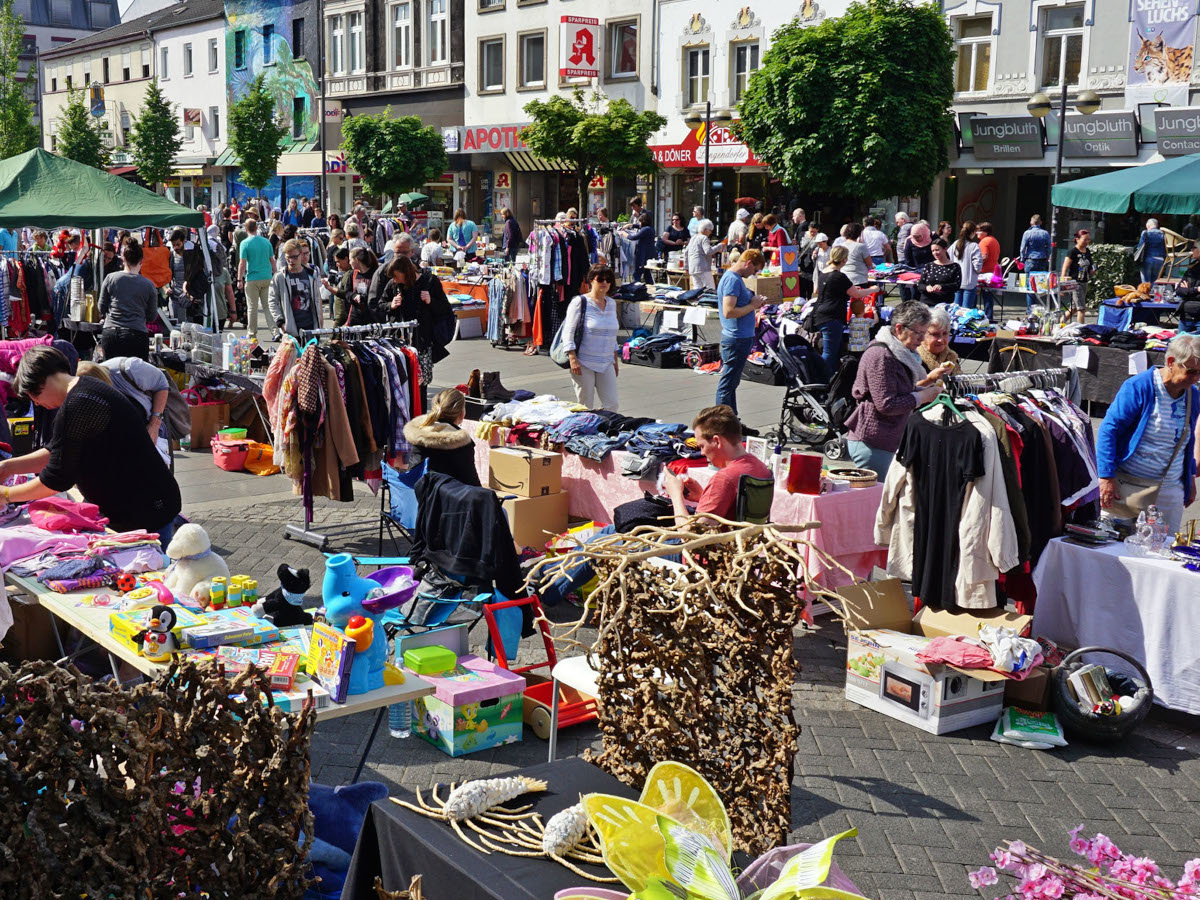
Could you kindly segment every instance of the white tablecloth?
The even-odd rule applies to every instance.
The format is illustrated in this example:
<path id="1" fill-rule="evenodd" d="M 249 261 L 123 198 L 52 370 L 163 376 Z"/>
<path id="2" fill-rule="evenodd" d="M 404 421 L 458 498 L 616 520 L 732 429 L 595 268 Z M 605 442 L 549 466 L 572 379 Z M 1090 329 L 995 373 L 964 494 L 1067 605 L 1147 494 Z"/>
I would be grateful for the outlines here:
<path id="1" fill-rule="evenodd" d="M 1121 649 L 1142 663 L 1151 677 L 1157 701 L 1170 708 L 1200 715 L 1200 574 L 1185 570 L 1179 562 L 1129 556 L 1121 543 L 1088 548 L 1059 538 L 1049 543 L 1033 575 L 1037 593 L 1033 633 L 1073 647 L 1100 646 Z M 1092 661 L 1120 669 L 1129 669 L 1116 658 L 1096 656 Z"/>

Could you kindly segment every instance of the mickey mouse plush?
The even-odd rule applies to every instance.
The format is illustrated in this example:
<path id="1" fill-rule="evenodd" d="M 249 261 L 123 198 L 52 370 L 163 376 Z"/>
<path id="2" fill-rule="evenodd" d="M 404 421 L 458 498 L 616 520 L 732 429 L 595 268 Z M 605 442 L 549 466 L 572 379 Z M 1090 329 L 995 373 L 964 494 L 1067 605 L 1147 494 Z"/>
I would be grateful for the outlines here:
<path id="1" fill-rule="evenodd" d="M 311 585 L 308 569 L 295 569 L 285 564 L 281 564 L 276 571 L 281 585 L 260 599 L 251 610 L 259 618 L 268 618 L 278 627 L 288 627 L 313 624 L 313 617 L 302 608 L 305 594 Z"/>

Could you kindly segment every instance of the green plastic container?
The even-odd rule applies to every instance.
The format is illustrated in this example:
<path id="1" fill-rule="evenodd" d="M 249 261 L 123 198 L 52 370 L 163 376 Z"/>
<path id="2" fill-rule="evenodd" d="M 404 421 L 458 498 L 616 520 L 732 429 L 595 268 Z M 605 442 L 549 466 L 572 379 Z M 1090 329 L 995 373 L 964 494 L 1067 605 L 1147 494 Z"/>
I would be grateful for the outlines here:
<path id="1" fill-rule="evenodd" d="M 454 652 L 441 645 L 432 645 L 406 650 L 403 655 L 405 668 L 420 675 L 436 675 L 453 669 L 457 664 L 458 659 Z"/>
<path id="2" fill-rule="evenodd" d="M 226 440 L 243 440 L 247 438 L 248 429 L 244 428 L 229 427 L 220 430 L 218 433 L 220 438 Z"/>

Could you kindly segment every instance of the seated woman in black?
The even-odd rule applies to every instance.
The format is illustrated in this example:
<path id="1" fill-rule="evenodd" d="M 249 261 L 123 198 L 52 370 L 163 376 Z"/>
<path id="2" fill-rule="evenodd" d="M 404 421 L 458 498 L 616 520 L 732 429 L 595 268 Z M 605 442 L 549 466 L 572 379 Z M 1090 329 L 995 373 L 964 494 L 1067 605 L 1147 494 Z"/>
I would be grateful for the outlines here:
<path id="1" fill-rule="evenodd" d="M 428 471 L 443 473 L 467 485 L 481 486 L 475 463 L 474 445 L 470 434 L 460 427 L 465 417 L 465 396 L 457 389 L 445 389 L 435 396 L 429 413 L 409 421 L 404 429 L 404 438 L 411 446 L 410 467 L 418 467 L 423 459 L 428 460 Z"/>
<path id="2" fill-rule="evenodd" d="M 1176 297 L 1179 301 L 1177 312 L 1180 332 L 1193 334 L 1200 333 L 1200 245 L 1195 245 L 1191 251 L 1189 267 L 1176 287 Z"/>

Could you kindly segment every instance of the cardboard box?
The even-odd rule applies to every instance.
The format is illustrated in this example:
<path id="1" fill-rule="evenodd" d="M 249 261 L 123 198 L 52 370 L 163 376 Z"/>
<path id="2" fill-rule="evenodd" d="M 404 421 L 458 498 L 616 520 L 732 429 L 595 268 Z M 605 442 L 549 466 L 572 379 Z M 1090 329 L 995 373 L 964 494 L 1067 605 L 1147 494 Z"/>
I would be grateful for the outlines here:
<path id="1" fill-rule="evenodd" d="M 754 280 L 754 284 L 750 285 L 751 290 L 766 297 L 769 302 L 775 303 L 782 302 L 783 296 L 782 276 L 776 275 L 759 274 Z"/>
<path id="2" fill-rule="evenodd" d="M 533 448 L 519 447 L 492 447 L 489 454 L 489 487 L 494 490 L 529 498 L 558 494 L 562 489 L 562 454 Z"/>
<path id="3" fill-rule="evenodd" d="M 520 497 L 498 491 L 515 541 L 520 546 L 541 549 L 552 539 L 566 530 L 568 521 L 568 494 L 564 492 L 538 497 Z"/>
<path id="4" fill-rule="evenodd" d="M 191 419 L 191 447 L 193 451 L 207 451 L 213 436 L 221 429 L 228 426 L 230 421 L 230 408 L 228 403 L 219 402 L 217 403 L 205 403 L 189 407 Z"/>
<path id="5" fill-rule="evenodd" d="M 1050 667 L 1038 666 L 1031 671 L 1023 681 L 1010 679 L 1005 683 L 1004 706 L 1014 706 L 1033 711 L 1043 712 L 1051 710 L 1051 697 L 1050 692 L 1052 680 Z"/>
<path id="6" fill-rule="evenodd" d="M 522 740 L 525 679 L 476 656 L 468 655 L 460 658 L 455 668 L 441 674 L 419 676 L 435 688 L 434 695 L 417 699 L 414 729 L 420 737 L 452 756 L 458 756 Z"/>
<path id="7" fill-rule="evenodd" d="M 13 619 L 13 623 L 0 641 L 0 657 L 15 663 L 27 660 L 57 660 L 60 656 L 54 635 L 53 614 L 35 602 L 30 602 L 9 592 L 8 599 Z"/>
<path id="8" fill-rule="evenodd" d="M 1021 632 L 1028 628 L 1032 618 L 996 611 L 981 616 L 927 609 L 911 619 L 908 601 L 899 579 L 852 585 L 836 589 L 844 602 L 851 629 L 848 633 L 846 698 L 936 735 L 995 721 L 1004 709 L 1005 686 L 1012 682 L 1002 674 L 985 669 L 969 669 L 946 665 L 926 665 L 916 656 L 930 639 L 937 636 L 976 635 L 981 624 L 1001 624 Z"/>

